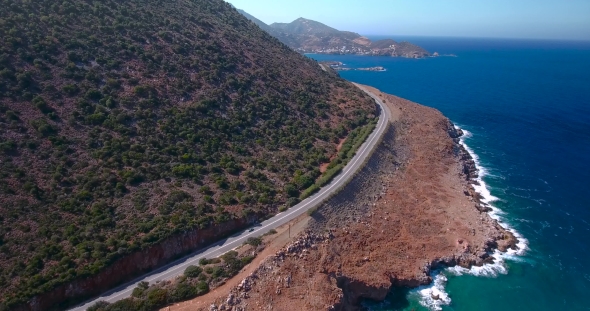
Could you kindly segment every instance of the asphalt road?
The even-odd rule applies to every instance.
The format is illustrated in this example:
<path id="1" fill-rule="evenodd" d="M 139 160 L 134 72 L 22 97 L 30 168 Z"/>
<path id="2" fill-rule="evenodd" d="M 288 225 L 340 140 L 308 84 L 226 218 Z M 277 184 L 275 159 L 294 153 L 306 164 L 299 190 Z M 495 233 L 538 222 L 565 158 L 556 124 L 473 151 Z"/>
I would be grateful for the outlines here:
<path id="1" fill-rule="evenodd" d="M 319 205 L 333 193 L 346 184 L 360 168 L 376 146 L 386 129 L 389 122 L 389 113 L 384 113 L 387 108 L 378 97 L 371 93 L 367 92 L 376 102 L 381 110 L 378 124 L 373 132 L 359 149 L 356 154 L 339 175 L 328 185 L 323 188 L 317 193 L 289 209 L 249 229 L 197 251 L 186 257 L 171 263 L 161 268 L 124 285 L 118 287 L 90 301 L 71 309 L 73 311 L 82 311 L 99 301 L 106 301 L 111 303 L 129 297 L 138 283 L 144 281 L 152 284 L 157 281 L 170 280 L 184 273 L 185 269 L 191 265 L 198 265 L 200 258 L 215 258 L 241 245 L 250 237 L 257 237 L 294 219 L 311 209 Z"/>

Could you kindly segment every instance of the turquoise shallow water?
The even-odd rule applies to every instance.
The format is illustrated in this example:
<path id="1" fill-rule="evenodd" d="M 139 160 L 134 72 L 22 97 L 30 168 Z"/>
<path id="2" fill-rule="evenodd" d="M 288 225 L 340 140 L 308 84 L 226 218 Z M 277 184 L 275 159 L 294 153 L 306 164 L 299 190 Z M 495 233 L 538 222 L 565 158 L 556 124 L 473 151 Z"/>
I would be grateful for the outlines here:
<path id="1" fill-rule="evenodd" d="M 478 157 L 485 174 L 483 178 L 493 196 L 499 199 L 492 204 L 504 212 L 502 219 L 529 241 L 525 255 L 508 257 L 500 270 L 489 271 L 486 277 L 442 271 L 448 282 L 440 282 L 440 289 L 450 298 L 450 303 L 439 307 L 446 310 L 590 310 L 590 258 L 590 42 L 574 42 L 438 38 L 403 38 L 440 53 L 453 53 L 459 57 L 444 57 L 416 60 L 380 57 L 309 55 L 315 59 L 341 61 L 351 67 L 384 66 L 387 72 L 341 71 L 341 76 L 349 80 L 377 87 L 382 90 L 440 110 L 459 126 L 472 134 L 464 141 Z M 366 302 L 371 310 L 426 310 L 424 297 L 416 290 L 398 289 L 383 303 Z"/>

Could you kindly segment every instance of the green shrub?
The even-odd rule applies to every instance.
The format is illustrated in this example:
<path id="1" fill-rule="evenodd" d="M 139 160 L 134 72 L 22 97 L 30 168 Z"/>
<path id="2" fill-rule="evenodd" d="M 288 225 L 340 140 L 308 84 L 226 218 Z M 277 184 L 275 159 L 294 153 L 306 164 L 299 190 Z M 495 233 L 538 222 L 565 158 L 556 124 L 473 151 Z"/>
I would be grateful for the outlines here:
<path id="1" fill-rule="evenodd" d="M 134 93 L 139 96 L 142 97 L 148 97 L 151 91 L 151 88 L 148 86 L 136 86 L 134 89 Z"/>
<path id="2" fill-rule="evenodd" d="M 199 188 L 199 192 L 203 194 L 209 195 L 212 194 L 211 188 L 209 186 L 205 185 Z"/>
<path id="3" fill-rule="evenodd" d="M 317 185 L 315 184 L 304 190 L 300 196 L 300 200 L 304 200 L 318 191 L 319 191 L 320 187 Z"/>
<path id="4" fill-rule="evenodd" d="M 316 183 L 319 187 L 322 187 L 330 183 L 334 177 L 335 177 L 341 172 L 344 167 L 344 164 L 340 164 L 333 167 L 328 170 L 320 177 Z"/>
<path id="5" fill-rule="evenodd" d="M 144 281 L 143 281 L 139 283 L 138 284 L 134 289 L 131 296 L 134 297 L 138 298 L 143 296 L 145 292 L 149 287 L 149 283 Z"/>
<path id="6" fill-rule="evenodd" d="M 292 207 L 298 204 L 300 201 L 297 197 L 294 197 L 287 199 L 286 205 L 289 207 Z"/>
<path id="7" fill-rule="evenodd" d="M 15 142 L 11 141 L 8 141 L 0 143 L 0 151 L 2 151 L 6 153 L 16 150 L 17 146 Z"/>
<path id="8" fill-rule="evenodd" d="M 97 101 L 101 99 L 102 98 L 102 94 L 99 90 L 93 89 L 86 91 L 85 97 L 88 99 Z"/>
<path id="9" fill-rule="evenodd" d="M 144 292 L 144 289 L 142 289 L 137 287 L 133 289 L 131 296 L 134 297 L 138 298 L 143 296 Z"/>
<path id="10" fill-rule="evenodd" d="M 40 110 L 42 113 L 47 114 L 52 112 L 55 110 L 48 106 L 48 105 L 42 97 L 38 96 L 37 96 L 32 101 L 36 108 Z"/>
<path id="11" fill-rule="evenodd" d="M 206 282 L 202 281 L 198 283 L 197 286 L 196 285 L 198 295 L 202 295 L 208 293 L 209 291 L 209 284 Z"/>
<path id="12" fill-rule="evenodd" d="M 256 256 L 245 256 L 240 259 L 240 260 L 244 266 L 252 262 L 255 257 Z"/>
<path id="13" fill-rule="evenodd" d="M 168 302 L 172 303 L 184 301 L 193 298 L 197 296 L 198 292 L 197 287 L 190 285 L 185 282 L 181 282 L 174 287 L 170 292 L 168 298 Z"/>
<path id="14" fill-rule="evenodd" d="M 264 236 L 277 234 L 277 231 L 274 229 L 269 230 L 266 234 L 265 232 Z"/>
<path id="15" fill-rule="evenodd" d="M 295 185 L 288 183 L 290 184 L 286 184 L 285 189 L 284 188 L 286 194 L 291 197 L 295 197 L 299 196 L 299 191 Z"/>
<path id="16" fill-rule="evenodd" d="M 31 121 L 31 124 L 38 132 L 44 136 L 49 136 L 57 133 L 57 129 L 52 125 L 48 123 L 45 119 L 39 119 Z"/>
<path id="17" fill-rule="evenodd" d="M 195 278 L 199 276 L 202 272 L 204 270 L 200 267 L 191 265 L 185 269 L 184 275 L 188 277 Z"/>
<path id="18" fill-rule="evenodd" d="M 160 307 L 165 306 L 167 302 L 168 292 L 166 289 L 160 288 L 154 288 L 152 289 L 150 288 L 147 294 L 146 306 L 150 308 L 156 308 Z"/>
<path id="19" fill-rule="evenodd" d="M 127 299 L 120 300 L 107 306 L 104 311 L 133 311 L 140 310 L 141 306 L 141 302 L 137 303 L 134 299 L 129 298 L 125 298 Z"/>
<path id="20" fill-rule="evenodd" d="M 212 278 L 217 278 L 222 276 L 226 273 L 225 272 L 224 268 L 220 266 L 215 266 L 217 267 L 213 267 L 211 274 Z"/>
<path id="21" fill-rule="evenodd" d="M 296 174 L 294 181 L 297 186 L 298 189 L 300 190 L 309 188 L 314 182 L 314 181 L 313 177 L 308 174 Z"/>
<path id="22" fill-rule="evenodd" d="M 88 308 L 87 307 L 87 311 L 106 311 L 110 305 L 111 304 L 105 301 L 100 301 L 96 303 Z"/>
<path id="23" fill-rule="evenodd" d="M 238 252 L 232 250 L 222 255 L 221 258 L 226 262 L 236 258 L 238 256 Z"/>
<path id="24" fill-rule="evenodd" d="M 67 85 L 66 85 L 62 88 L 63 92 L 71 96 L 72 96 L 78 93 L 79 91 L 79 89 L 77 85 L 75 84 L 69 84 Z"/>
<path id="25" fill-rule="evenodd" d="M 261 239 L 257 237 L 250 237 L 246 240 L 245 244 L 248 244 L 252 246 L 256 247 L 262 244 L 262 239 Z"/>
<path id="26" fill-rule="evenodd" d="M 111 78 L 107 80 L 107 84 L 109 87 L 117 89 L 118 88 L 121 86 L 121 81 L 117 79 L 113 79 Z"/>

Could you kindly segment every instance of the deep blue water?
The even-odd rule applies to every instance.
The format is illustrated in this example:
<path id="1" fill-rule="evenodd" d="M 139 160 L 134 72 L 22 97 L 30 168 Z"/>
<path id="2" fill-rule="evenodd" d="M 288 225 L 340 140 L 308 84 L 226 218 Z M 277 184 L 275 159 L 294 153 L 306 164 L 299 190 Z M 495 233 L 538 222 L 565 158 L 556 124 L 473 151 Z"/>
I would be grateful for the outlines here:
<path id="1" fill-rule="evenodd" d="M 529 250 L 523 255 L 505 261 L 507 272 L 485 277 L 442 272 L 448 279 L 445 289 L 452 301 L 442 310 L 590 310 L 590 42 L 580 42 L 439 38 L 419 38 L 402 38 L 443 54 L 452 53 L 459 57 L 443 57 L 418 60 L 382 57 L 311 55 L 314 59 L 342 61 L 351 67 L 384 66 L 387 72 L 348 71 L 340 74 L 346 79 L 376 87 L 381 90 L 440 110 L 455 123 L 473 134 L 464 141 L 477 155 L 488 172 L 484 179 L 493 195 L 500 199 L 492 204 L 504 211 L 503 220 L 527 239 Z M 391 293 L 386 303 L 368 303 L 372 310 L 422 310 L 416 291 Z"/>

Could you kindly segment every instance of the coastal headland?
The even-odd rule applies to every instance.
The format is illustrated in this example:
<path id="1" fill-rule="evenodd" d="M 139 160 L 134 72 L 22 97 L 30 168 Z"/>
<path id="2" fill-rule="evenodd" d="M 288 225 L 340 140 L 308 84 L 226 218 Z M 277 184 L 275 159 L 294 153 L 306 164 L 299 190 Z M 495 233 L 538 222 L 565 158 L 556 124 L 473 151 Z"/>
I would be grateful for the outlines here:
<path id="1" fill-rule="evenodd" d="M 316 21 L 303 18 L 299 18 L 290 23 L 275 23 L 268 25 L 243 10 L 237 10 L 243 15 L 259 27 L 291 48 L 301 53 L 311 53 L 337 55 L 360 55 L 383 56 L 411 58 L 420 58 L 438 56 L 438 53 L 432 54 L 423 48 L 414 44 L 405 41 L 399 42 L 389 39 L 374 41 L 357 33 L 346 31 L 341 31 Z"/>
<path id="2" fill-rule="evenodd" d="M 478 173 L 472 158 L 459 142 L 462 132 L 437 110 L 420 105 L 366 86 L 358 85 L 362 89 L 380 98 L 389 106 L 391 123 L 380 144 L 365 166 L 346 187 L 312 214 L 307 229 L 286 246 L 261 261 L 260 265 L 246 276 L 225 295 L 203 309 L 216 310 L 359 310 L 362 299 L 383 300 L 393 286 L 415 287 L 432 282 L 431 273 L 434 269 L 458 265 L 463 267 L 480 266 L 494 260 L 490 254 L 496 249 L 503 251 L 516 248 L 517 239 L 487 214 L 488 209 L 473 188 Z M 185 310 L 180 306 L 171 306 L 169 310 Z"/>

